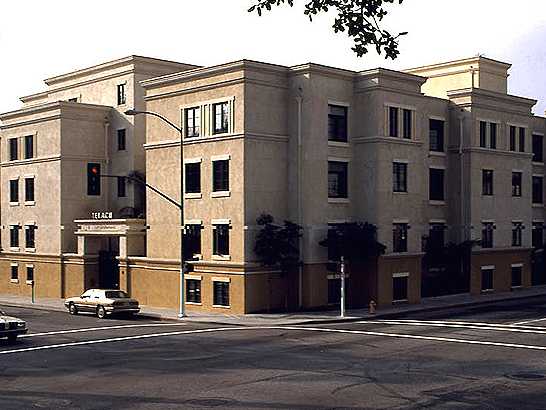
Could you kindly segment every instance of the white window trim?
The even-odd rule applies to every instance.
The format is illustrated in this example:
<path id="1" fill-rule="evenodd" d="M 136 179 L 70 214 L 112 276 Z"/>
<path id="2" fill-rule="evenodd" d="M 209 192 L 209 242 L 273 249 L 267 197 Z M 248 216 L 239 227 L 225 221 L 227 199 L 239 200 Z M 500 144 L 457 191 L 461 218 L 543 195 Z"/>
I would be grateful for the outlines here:
<path id="1" fill-rule="evenodd" d="M 409 219 L 393 219 L 393 224 L 409 224 Z"/>
<path id="2" fill-rule="evenodd" d="M 328 162 L 339 162 L 350 163 L 351 161 L 351 159 L 350 158 L 342 157 L 328 156 Z"/>
<path id="3" fill-rule="evenodd" d="M 337 141 L 328 141 L 328 146 L 335 147 L 344 148 L 348 148 L 350 147 L 349 136 L 347 142 Z"/>
<path id="4" fill-rule="evenodd" d="M 340 106 L 348 108 L 352 106 L 351 105 L 350 103 L 341 101 L 328 99 L 327 105 L 333 105 Z"/>
<path id="5" fill-rule="evenodd" d="M 391 161 L 394 163 L 402 163 L 409 164 L 410 162 L 409 160 L 405 159 L 398 159 L 396 158 Z"/>
<path id="6" fill-rule="evenodd" d="M 544 178 L 544 174 L 537 174 L 533 173 L 532 176 L 533 177 L 539 177 Z"/>
<path id="7" fill-rule="evenodd" d="M 483 265 L 485 266 L 481 266 L 480 269 L 481 271 L 486 270 L 495 270 L 495 265 Z"/>
<path id="8" fill-rule="evenodd" d="M 447 169 L 445 165 L 429 165 L 429 169 L 437 169 L 446 171 L 445 170 Z"/>
<path id="9" fill-rule="evenodd" d="M 201 275 L 185 274 L 184 277 L 187 280 L 195 280 L 202 281 L 202 277 Z"/>
<path id="10" fill-rule="evenodd" d="M 231 191 L 229 190 L 227 191 L 215 191 L 211 192 L 211 198 L 228 197 L 230 197 L 231 193 Z"/>
<path id="11" fill-rule="evenodd" d="M 350 199 L 348 198 L 328 198 L 328 203 L 333 204 L 348 204 L 350 203 Z"/>
<path id="12" fill-rule="evenodd" d="M 190 158 L 184 159 L 184 164 L 195 163 L 201 163 L 202 161 L 202 157 L 198 157 L 194 158 Z"/>
<path id="13" fill-rule="evenodd" d="M 202 193 L 198 192 L 200 193 L 185 193 L 184 196 L 185 199 L 201 199 L 202 197 Z"/>
<path id="14" fill-rule="evenodd" d="M 443 121 L 445 124 L 446 120 L 446 117 L 434 115 L 430 115 L 429 114 L 428 119 L 433 120 Z M 445 127 L 446 123 L 445 125 L 444 123 L 444 129 Z"/>
<path id="15" fill-rule="evenodd" d="M 515 264 L 511 264 L 511 268 L 518 267 L 519 267 L 523 268 L 524 264 L 522 263 L 513 263 Z"/>
<path id="16" fill-rule="evenodd" d="M 394 278 L 401 278 L 405 277 L 408 278 L 409 276 L 409 272 L 396 272 L 398 273 L 393 273 L 392 276 Z"/>
<path id="17" fill-rule="evenodd" d="M 229 277 L 212 277 L 211 280 L 213 282 L 220 282 L 229 283 L 231 282 L 231 278 Z"/>
<path id="18" fill-rule="evenodd" d="M 447 223 L 446 219 L 430 219 L 429 222 L 429 224 L 445 224 Z"/>
<path id="19" fill-rule="evenodd" d="M 203 223 L 201 219 L 188 219 L 184 221 L 185 226 L 186 225 L 203 225 Z"/>
<path id="20" fill-rule="evenodd" d="M 231 223 L 231 219 L 211 219 L 211 225 L 230 225 Z M 214 230 L 214 227 L 213 228 Z"/>

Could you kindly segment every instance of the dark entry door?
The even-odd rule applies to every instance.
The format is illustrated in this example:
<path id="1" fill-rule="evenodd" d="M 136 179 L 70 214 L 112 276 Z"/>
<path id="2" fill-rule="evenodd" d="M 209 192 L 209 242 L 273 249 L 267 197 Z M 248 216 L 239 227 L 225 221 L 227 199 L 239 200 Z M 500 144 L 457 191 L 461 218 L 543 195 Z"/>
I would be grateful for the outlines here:
<path id="1" fill-rule="evenodd" d="M 114 252 L 108 251 L 99 251 L 99 287 L 105 289 L 119 289 L 119 265 Z"/>

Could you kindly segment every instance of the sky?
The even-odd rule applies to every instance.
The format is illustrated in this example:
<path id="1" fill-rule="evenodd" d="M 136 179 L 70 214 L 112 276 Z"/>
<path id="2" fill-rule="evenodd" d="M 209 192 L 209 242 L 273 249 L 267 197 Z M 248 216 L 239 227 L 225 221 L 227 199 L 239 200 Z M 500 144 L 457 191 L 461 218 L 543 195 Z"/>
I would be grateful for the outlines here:
<path id="1" fill-rule="evenodd" d="M 343 34 L 335 34 L 331 28 L 334 14 L 326 14 L 310 22 L 303 14 L 303 5 L 309 0 L 295 0 L 295 7 L 279 7 L 261 17 L 246 11 L 255 0 L 78 0 L 2 0 L 0 11 L 0 113 L 20 108 L 18 97 L 46 90 L 43 79 L 92 65 L 134 54 L 202 65 L 215 65 L 244 58 L 286 65 L 313 62 L 357 71 L 378 67 L 401 69 L 472 56 L 479 54 L 513 64 L 509 81 L 509 93 L 539 100 L 533 111 L 542 116 L 546 108 L 546 0 L 404 0 L 401 6 L 389 5 L 390 14 L 384 20 L 385 27 L 392 32 L 409 31 L 400 42 L 400 57 L 393 62 L 377 55 L 373 51 L 359 59 L 351 49 L 352 42 Z"/>

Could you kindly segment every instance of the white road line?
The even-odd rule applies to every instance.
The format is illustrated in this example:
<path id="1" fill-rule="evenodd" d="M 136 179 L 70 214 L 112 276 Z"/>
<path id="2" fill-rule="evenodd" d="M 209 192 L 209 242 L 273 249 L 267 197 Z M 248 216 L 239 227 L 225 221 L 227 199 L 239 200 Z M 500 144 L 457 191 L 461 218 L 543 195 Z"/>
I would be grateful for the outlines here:
<path id="1" fill-rule="evenodd" d="M 310 327 L 280 326 L 259 326 L 257 327 L 232 327 L 216 328 L 159 333 L 95 340 L 67 343 L 24 348 L 0 351 L 0 355 L 4 355 L 34 351 L 55 349 L 80 346 L 136 340 L 183 335 L 208 333 L 230 331 L 274 330 L 288 330 L 329 333 L 348 334 L 407 339 L 422 340 L 461 344 L 491 346 L 520 349 L 546 351 L 546 346 L 541 346 L 478 340 L 470 340 L 440 337 L 378 332 L 340 329 L 330 329 Z"/>
<path id="2" fill-rule="evenodd" d="M 27 338 L 39 336 L 45 336 L 66 334 L 87 332 L 109 330 L 120 329 L 133 328 L 156 327 L 182 326 L 186 326 L 186 323 L 160 323 L 156 324 L 146 324 L 124 325 L 109 326 L 101 327 L 87 328 L 64 330 L 47 332 L 37 333 L 31 333 L 19 336 L 21 338 Z"/>
<path id="3" fill-rule="evenodd" d="M 395 322 L 398 323 L 418 323 L 441 324 L 455 324 L 462 325 L 481 326 L 486 327 L 513 328 L 515 327 L 524 329 L 539 330 L 546 330 L 546 327 L 530 326 L 521 326 L 515 323 L 511 324 L 494 323 L 474 322 L 448 321 L 419 320 L 376 320 L 377 322 L 386 323 L 386 324 Z"/>
<path id="4" fill-rule="evenodd" d="M 542 318 L 542 319 L 529 320 L 520 322 L 517 322 L 512 324 L 513 326 L 517 326 L 526 324 L 533 323 L 541 321 L 545 321 L 546 319 L 546 318 Z"/>

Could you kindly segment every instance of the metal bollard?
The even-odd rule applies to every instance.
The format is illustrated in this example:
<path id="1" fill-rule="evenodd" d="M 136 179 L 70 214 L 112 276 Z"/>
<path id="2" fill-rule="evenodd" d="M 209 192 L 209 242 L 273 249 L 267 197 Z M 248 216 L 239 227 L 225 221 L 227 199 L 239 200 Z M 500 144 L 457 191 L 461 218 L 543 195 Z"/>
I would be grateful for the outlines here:
<path id="1" fill-rule="evenodd" d="M 371 314 L 375 314 L 376 312 L 376 302 L 373 300 L 371 300 L 369 304 L 369 313 Z"/>

